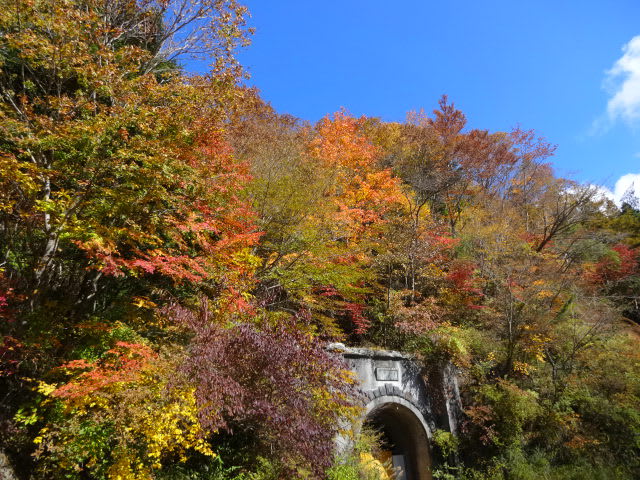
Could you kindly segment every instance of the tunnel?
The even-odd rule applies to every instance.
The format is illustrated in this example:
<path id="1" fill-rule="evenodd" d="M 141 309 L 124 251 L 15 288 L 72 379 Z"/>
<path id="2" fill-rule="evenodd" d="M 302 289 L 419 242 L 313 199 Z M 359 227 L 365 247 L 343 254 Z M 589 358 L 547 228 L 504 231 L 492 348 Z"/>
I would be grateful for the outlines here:
<path id="1" fill-rule="evenodd" d="M 379 433 L 381 442 L 380 449 L 376 454 L 377 459 L 392 470 L 396 480 L 432 480 L 430 468 L 431 464 L 428 436 L 422 421 L 411 409 L 398 403 L 388 402 L 374 408 L 365 416 L 364 427 Z"/>

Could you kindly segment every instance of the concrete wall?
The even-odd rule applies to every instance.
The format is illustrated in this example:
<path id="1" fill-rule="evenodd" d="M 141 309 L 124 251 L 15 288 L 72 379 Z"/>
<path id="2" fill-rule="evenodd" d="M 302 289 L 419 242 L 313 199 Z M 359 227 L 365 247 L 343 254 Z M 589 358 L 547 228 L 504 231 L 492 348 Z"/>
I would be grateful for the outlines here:
<path id="1" fill-rule="evenodd" d="M 420 480 L 427 480 L 431 478 L 430 440 L 434 429 L 442 429 L 456 433 L 457 427 L 457 419 L 461 411 L 455 368 L 451 365 L 433 369 L 427 377 L 431 379 L 427 385 L 424 379 L 426 374 L 414 357 L 400 352 L 375 349 L 346 347 L 342 344 L 331 344 L 328 349 L 342 355 L 351 370 L 356 374 L 363 397 L 364 411 L 363 417 L 356 426 L 352 426 L 356 433 L 362 423 L 380 412 L 388 419 L 393 419 L 397 414 L 397 422 L 401 423 L 412 440 L 416 444 L 412 455 L 416 457 L 414 471 L 410 478 Z M 341 436 L 336 440 L 339 453 L 348 451 L 352 446 L 347 436 Z"/>
<path id="2" fill-rule="evenodd" d="M 365 406 L 370 409 L 379 403 L 378 399 L 383 396 L 390 396 L 401 398 L 409 403 L 424 417 L 425 429 L 430 436 L 432 431 L 436 428 L 429 395 L 421 375 L 421 369 L 412 357 L 401 352 L 372 349 L 346 347 L 341 344 L 333 344 L 331 347 L 333 351 L 341 353 L 352 371 L 354 371 L 360 384 L 360 388 L 365 398 Z"/>

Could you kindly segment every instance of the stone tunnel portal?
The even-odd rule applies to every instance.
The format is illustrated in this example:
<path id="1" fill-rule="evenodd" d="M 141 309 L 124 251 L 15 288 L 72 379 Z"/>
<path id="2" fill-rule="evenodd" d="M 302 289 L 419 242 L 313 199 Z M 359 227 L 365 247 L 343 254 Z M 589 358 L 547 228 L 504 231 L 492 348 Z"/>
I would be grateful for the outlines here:
<path id="1" fill-rule="evenodd" d="M 385 465 L 391 466 L 397 480 L 424 480 L 431 479 L 430 464 L 429 439 L 420 419 L 407 407 L 395 402 L 386 402 L 372 409 L 365 417 L 364 426 L 374 430 L 379 433 L 381 441 L 381 451 L 378 456 L 378 460 Z"/>
<path id="2" fill-rule="evenodd" d="M 442 381 L 427 386 L 423 376 L 423 366 L 414 357 L 400 352 L 368 348 L 347 347 L 342 344 L 331 344 L 327 349 L 342 355 L 348 367 L 355 375 L 362 395 L 364 411 L 356 425 L 367 425 L 379 431 L 384 441 L 381 460 L 383 464 L 387 462 L 401 468 L 404 474 L 397 476 L 397 480 L 432 480 L 431 467 L 430 442 L 431 434 L 437 428 L 455 433 L 457 413 L 461 410 L 454 372 L 441 372 Z M 353 446 L 347 436 L 337 436 L 336 441 L 336 452 L 347 452 Z M 359 427 L 354 424 L 355 434 Z"/>

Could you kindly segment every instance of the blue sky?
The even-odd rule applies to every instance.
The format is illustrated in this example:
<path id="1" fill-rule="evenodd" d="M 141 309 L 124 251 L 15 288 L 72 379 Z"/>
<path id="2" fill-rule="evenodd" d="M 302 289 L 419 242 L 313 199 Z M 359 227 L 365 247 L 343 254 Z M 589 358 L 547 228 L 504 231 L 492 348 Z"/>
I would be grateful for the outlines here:
<path id="1" fill-rule="evenodd" d="M 472 0 L 457 1 L 405 0 L 345 0 L 339 1 L 245 0 L 252 14 L 251 25 L 257 29 L 251 46 L 239 56 L 253 77 L 249 80 L 276 109 L 313 121 L 344 106 L 354 115 L 378 116 L 390 121 L 403 120 L 407 111 L 422 108 L 432 110 L 441 94 L 447 94 L 467 115 L 471 127 L 505 131 L 518 124 L 533 129 L 559 147 L 553 161 L 558 173 L 585 182 L 601 183 L 612 190 L 620 177 L 638 181 L 636 190 L 640 192 L 640 3 L 636 0 L 538 0 L 534 1 Z"/>

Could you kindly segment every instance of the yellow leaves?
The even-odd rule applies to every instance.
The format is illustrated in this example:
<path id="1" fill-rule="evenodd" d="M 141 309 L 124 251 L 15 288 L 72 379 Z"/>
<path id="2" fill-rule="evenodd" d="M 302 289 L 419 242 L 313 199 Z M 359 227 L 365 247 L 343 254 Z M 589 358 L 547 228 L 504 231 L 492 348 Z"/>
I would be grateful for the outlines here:
<path id="1" fill-rule="evenodd" d="M 529 353 L 531 355 L 539 362 L 545 362 L 545 355 L 544 351 L 546 346 L 553 340 L 544 334 L 535 333 L 529 336 L 528 336 L 525 344 L 523 348 L 525 352 Z M 526 326 L 525 325 L 525 329 L 530 330 L 530 327 Z"/>
<path id="2" fill-rule="evenodd" d="M 240 266 L 248 267 L 250 270 L 254 270 L 262 266 L 263 260 L 259 257 L 253 254 L 251 248 L 243 248 L 236 252 L 232 256 L 232 260 L 235 265 Z"/>
<path id="3" fill-rule="evenodd" d="M 378 480 L 388 480 L 396 477 L 392 473 L 388 471 L 384 464 L 391 464 L 391 458 L 389 458 L 384 462 L 374 457 L 371 453 L 365 452 L 361 452 L 359 458 L 361 468 L 367 479 L 368 478 Z M 389 457 L 391 456 L 389 451 Z"/>
<path id="4" fill-rule="evenodd" d="M 547 336 L 539 334 L 536 334 L 532 336 L 532 340 L 535 344 L 540 345 L 550 342 L 551 342 L 551 338 Z"/>
<path id="5" fill-rule="evenodd" d="M 143 464 L 140 460 L 135 458 L 131 452 L 125 452 L 119 451 L 115 454 L 116 460 L 109 468 L 107 472 L 107 478 L 110 480 L 152 480 L 154 477 L 150 469 Z"/>
<path id="6" fill-rule="evenodd" d="M 530 365 L 524 362 L 517 361 L 513 361 L 513 368 L 514 372 L 525 375 L 529 375 L 534 368 Z"/>
<path id="7" fill-rule="evenodd" d="M 143 365 L 137 375 L 119 382 L 110 383 L 71 398 L 63 398 L 66 407 L 64 412 L 72 422 L 86 422 L 99 425 L 109 418 L 110 441 L 114 443 L 114 462 L 109 468 L 107 477 L 111 479 L 138 480 L 154 478 L 152 472 L 161 468 L 166 458 L 178 458 L 185 462 L 189 451 L 195 451 L 207 456 L 215 455 L 205 438 L 206 434 L 199 421 L 194 388 L 183 385 L 169 386 L 169 375 L 175 371 L 175 362 L 161 357 Z M 35 444 L 43 444 L 48 448 L 76 442 L 79 432 L 53 424 L 42 429 L 35 440 Z M 40 382 L 37 388 L 39 392 L 50 395 L 57 387 Z M 95 462 L 102 461 L 93 456 Z"/>
<path id="8" fill-rule="evenodd" d="M 555 296 L 555 293 L 549 290 L 544 289 L 537 292 L 536 296 L 541 299 L 548 298 Z"/>
<path id="9" fill-rule="evenodd" d="M 313 396 L 313 407 L 318 417 L 322 417 L 338 413 L 340 418 L 352 422 L 361 417 L 363 413 L 361 406 L 350 404 L 349 399 L 342 393 L 327 390 L 326 388 L 313 388 L 311 392 Z M 332 373 L 343 381 L 346 381 L 353 384 L 356 382 L 354 373 L 347 370 L 340 370 Z"/>
<path id="10" fill-rule="evenodd" d="M 133 297 L 133 301 L 132 304 L 138 308 L 151 309 L 153 309 L 157 307 L 157 305 L 149 299 L 146 297 Z"/>
<path id="11" fill-rule="evenodd" d="M 424 266 L 421 272 L 426 278 L 435 279 L 441 279 L 445 277 L 446 273 L 444 270 L 434 263 L 429 263 Z M 445 290 L 447 289 L 442 289 Z"/>
<path id="12" fill-rule="evenodd" d="M 0 212 L 13 213 L 19 213 L 14 211 L 18 199 L 22 197 L 28 197 L 37 191 L 38 185 L 37 176 L 38 170 L 34 164 L 19 161 L 15 156 L 6 154 L 0 154 Z"/>
<path id="13" fill-rule="evenodd" d="M 154 465 L 161 465 L 160 459 L 170 453 L 178 453 L 182 458 L 185 451 L 192 449 L 204 455 L 215 456 L 209 445 L 201 439 L 204 433 L 197 419 L 197 407 L 195 402 L 194 389 L 190 388 L 184 388 L 171 391 L 172 402 L 165 405 L 163 409 L 147 412 L 143 417 L 138 419 L 138 433 L 143 435 L 146 440 L 148 457 L 154 460 Z"/>
<path id="14" fill-rule="evenodd" d="M 49 384 L 45 382 L 41 381 L 39 381 L 35 389 L 38 392 L 46 396 L 50 396 L 52 392 L 56 390 L 58 385 L 54 384 Z"/>
<path id="15" fill-rule="evenodd" d="M 537 279 L 530 284 L 537 289 L 533 294 L 536 298 L 541 299 L 550 298 L 555 297 L 556 293 L 549 289 L 550 281 L 541 279 Z M 532 274 L 536 274 L 540 268 L 538 266 L 534 266 L 530 268 Z"/>

